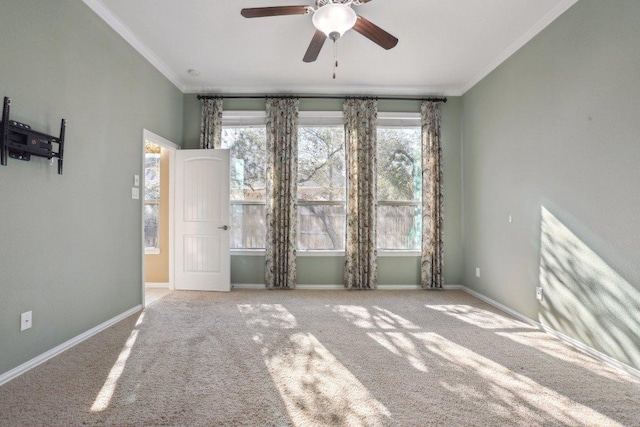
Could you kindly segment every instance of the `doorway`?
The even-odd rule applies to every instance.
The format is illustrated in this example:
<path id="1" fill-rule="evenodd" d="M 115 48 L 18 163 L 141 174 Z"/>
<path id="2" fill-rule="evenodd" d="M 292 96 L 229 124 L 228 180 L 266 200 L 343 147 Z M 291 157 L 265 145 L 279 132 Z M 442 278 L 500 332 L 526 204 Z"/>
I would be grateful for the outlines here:
<path id="1" fill-rule="evenodd" d="M 143 129 L 143 169 L 141 186 L 142 190 L 142 227 L 143 231 L 142 278 L 143 287 L 142 291 L 144 307 L 151 304 L 165 296 L 174 289 L 173 278 L 173 228 L 171 215 L 173 202 L 173 168 L 177 145 L 145 129 Z"/>

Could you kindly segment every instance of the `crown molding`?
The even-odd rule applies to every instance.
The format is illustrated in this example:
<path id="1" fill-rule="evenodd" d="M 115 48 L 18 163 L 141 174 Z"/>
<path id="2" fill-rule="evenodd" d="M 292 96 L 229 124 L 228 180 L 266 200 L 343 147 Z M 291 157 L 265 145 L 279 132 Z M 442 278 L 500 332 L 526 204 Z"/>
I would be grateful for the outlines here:
<path id="1" fill-rule="evenodd" d="M 121 21 L 105 6 L 101 0 L 82 0 L 86 5 L 103 20 L 117 33 L 173 84 L 183 93 L 185 93 L 186 88 L 183 82 L 173 70 L 165 63 L 145 44 Z"/>
<path id="2" fill-rule="evenodd" d="M 426 94 L 430 96 L 446 96 L 455 97 L 463 95 L 488 75 L 572 6 L 579 0 L 563 0 L 553 9 L 543 17 L 527 31 L 465 83 L 459 86 L 410 87 L 382 86 L 345 86 L 341 87 L 331 86 L 297 86 L 279 87 L 257 86 L 253 87 L 243 86 L 222 86 L 210 87 L 187 84 L 122 22 L 107 8 L 101 0 L 81 0 L 184 94 L 205 93 L 233 94 L 256 93 L 314 93 L 321 94 L 330 92 L 334 93 L 338 92 L 344 95 L 358 95 L 374 93 L 379 96 L 390 95 L 413 95 L 417 93 Z"/>
<path id="3" fill-rule="evenodd" d="M 553 9 L 515 41 L 505 50 L 489 63 L 471 79 L 455 91 L 461 96 L 482 80 L 517 51 L 531 40 L 572 6 L 579 0 L 563 0 Z M 452 94 L 450 96 L 456 96 Z"/>

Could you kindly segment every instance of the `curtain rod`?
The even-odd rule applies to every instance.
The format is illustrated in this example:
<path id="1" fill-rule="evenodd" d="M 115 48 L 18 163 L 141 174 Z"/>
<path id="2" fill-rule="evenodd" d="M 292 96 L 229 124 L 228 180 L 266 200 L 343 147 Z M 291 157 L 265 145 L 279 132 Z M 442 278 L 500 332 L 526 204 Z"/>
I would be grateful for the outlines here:
<path id="1" fill-rule="evenodd" d="M 233 95 L 228 96 L 222 95 L 197 95 L 197 99 L 258 99 L 281 98 L 315 99 L 334 99 L 339 100 L 359 98 L 394 101 L 417 101 L 440 102 L 447 103 L 447 98 L 437 97 L 418 98 L 414 97 L 393 97 L 351 96 L 292 96 L 286 95 L 282 96 L 268 95 L 255 96 Z"/>

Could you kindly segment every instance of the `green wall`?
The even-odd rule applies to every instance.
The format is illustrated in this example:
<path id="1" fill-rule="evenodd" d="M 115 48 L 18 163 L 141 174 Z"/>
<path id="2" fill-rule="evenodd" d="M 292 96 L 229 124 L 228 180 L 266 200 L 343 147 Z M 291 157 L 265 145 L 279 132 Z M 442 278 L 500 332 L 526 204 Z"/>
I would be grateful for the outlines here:
<path id="1" fill-rule="evenodd" d="M 640 222 L 638 218 L 640 202 L 640 3 L 636 0 L 601 1 L 581 0 L 463 97 L 463 116 L 464 284 L 511 308 L 632 366 L 640 369 Z M 544 300 L 540 304 L 535 297 L 535 287 L 540 285 L 544 288 Z M 480 279 L 475 274 L 475 266 L 481 269 Z M 507 222 L 510 213 L 514 222 Z"/>
<path id="2" fill-rule="evenodd" d="M 462 232 L 461 221 L 462 217 L 461 176 L 461 124 L 462 103 L 460 97 L 448 97 L 448 102 L 442 105 L 442 120 L 444 203 L 444 278 L 445 284 L 460 284 L 462 275 Z M 338 285 L 343 283 L 344 267 L 344 257 L 312 257 L 298 256 L 297 261 L 297 274 L 298 284 L 307 285 Z M 419 264 L 419 256 L 413 257 L 379 257 L 379 283 L 383 285 L 416 285 L 420 283 Z M 237 284 L 264 284 L 264 257 L 233 255 L 231 263 L 231 282 Z M 196 149 L 199 145 L 200 113 L 200 102 L 194 93 L 184 97 L 184 147 Z M 342 101 L 338 99 L 323 100 L 301 98 L 300 103 L 300 111 L 342 111 Z M 382 101 L 379 102 L 379 112 L 420 112 L 420 101 Z M 228 111 L 239 110 L 264 110 L 265 106 L 264 100 L 248 99 L 229 99 L 224 101 L 223 108 Z"/>
<path id="3" fill-rule="evenodd" d="M 11 118 L 32 125 L 34 130 L 58 135 L 61 118 L 68 119 L 64 176 L 57 175 L 57 168 L 39 157 L 26 162 L 10 159 L 0 169 L 0 374 L 9 370 L 141 303 L 141 201 L 130 199 L 134 174 L 141 174 L 142 129 L 146 128 L 177 143 L 182 141 L 183 95 L 85 5 L 79 0 L 31 0 L 27 1 L 3 1 L 0 14 L 0 94 L 12 99 Z M 20 313 L 33 310 L 33 328 L 19 332 Z"/>

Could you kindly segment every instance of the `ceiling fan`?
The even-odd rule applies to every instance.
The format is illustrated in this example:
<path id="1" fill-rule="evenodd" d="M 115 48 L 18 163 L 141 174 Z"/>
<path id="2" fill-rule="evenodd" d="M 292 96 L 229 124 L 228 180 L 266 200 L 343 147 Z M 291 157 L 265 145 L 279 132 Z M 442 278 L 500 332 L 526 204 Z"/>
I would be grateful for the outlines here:
<path id="1" fill-rule="evenodd" d="M 327 38 L 336 41 L 347 31 L 352 29 L 364 36 L 385 49 L 391 49 L 397 45 L 398 39 L 374 24 L 358 15 L 353 10 L 352 5 L 360 6 L 372 0 L 316 0 L 316 8 L 304 5 L 294 6 L 284 6 L 249 8 L 241 9 L 241 15 L 247 18 L 252 18 L 289 15 L 304 15 L 313 14 L 312 21 L 316 31 L 303 58 L 303 62 L 312 62 L 316 60 Z"/>

